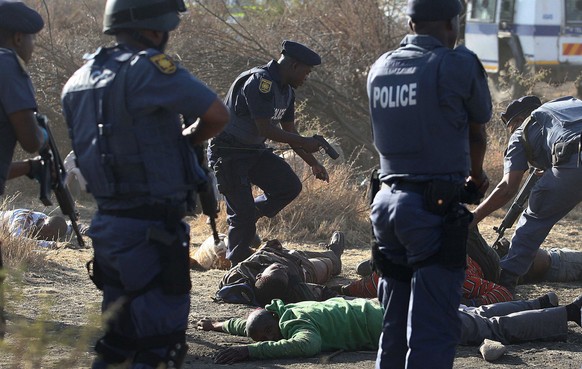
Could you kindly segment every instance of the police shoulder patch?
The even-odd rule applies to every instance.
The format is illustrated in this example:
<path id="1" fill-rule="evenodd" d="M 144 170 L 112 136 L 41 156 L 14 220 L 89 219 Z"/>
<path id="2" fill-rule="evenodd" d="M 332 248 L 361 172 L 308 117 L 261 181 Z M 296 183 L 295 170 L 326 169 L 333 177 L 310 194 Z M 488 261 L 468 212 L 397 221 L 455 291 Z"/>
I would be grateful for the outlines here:
<path id="1" fill-rule="evenodd" d="M 271 90 L 272 85 L 272 81 L 264 78 L 262 76 L 259 84 L 259 91 L 263 93 L 269 93 Z"/>
<path id="2" fill-rule="evenodd" d="M 165 74 L 171 74 L 175 73 L 177 69 L 176 65 L 170 57 L 165 54 L 161 53 L 162 54 L 157 54 L 149 58 L 151 62 L 155 65 L 158 70 Z"/>

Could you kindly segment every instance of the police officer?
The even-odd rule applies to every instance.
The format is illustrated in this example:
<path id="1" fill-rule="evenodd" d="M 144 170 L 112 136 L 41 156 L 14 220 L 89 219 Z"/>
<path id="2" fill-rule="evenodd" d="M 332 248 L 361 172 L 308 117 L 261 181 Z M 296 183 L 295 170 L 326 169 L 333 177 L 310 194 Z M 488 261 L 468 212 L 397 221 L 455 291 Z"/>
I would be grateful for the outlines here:
<path id="1" fill-rule="evenodd" d="M 39 127 L 34 114 L 37 109 L 34 90 L 26 65 L 31 60 L 34 47 L 35 35 L 45 26 L 41 15 L 20 1 L 0 0 L 0 196 L 4 193 L 6 180 L 24 175 L 32 176 L 33 169 L 38 161 L 31 160 L 12 162 L 16 141 L 27 152 L 32 153 L 37 152 L 47 144 L 48 138 L 46 131 Z M 3 300 L 0 296 L 0 338 L 4 337 L 5 327 Z M 0 249 L 0 269 L 3 264 Z"/>
<path id="2" fill-rule="evenodd" d="M 526 210 L 522 213 L 515 230 L 508 253 L 500 262 L 501 266 L 500 284 L 514 291 L 518 278 L 526 273 L 532 264 L 539 248 L 556 222 L 560 220 L 582 201 L 582 170 L 581 163 L 582 101 L 569 96 L 564 97 L 542 104 L 537 96 L 525 96 L 510 103 L 501 116 L 511 134 L 504 158 L 504 176 L 491 193 L 474 211 L 474 225 L 501 207 L 514 197 L 519 189 L 524 173 L 531 166 L 543 171 L 530 193 Z"/>
<path id="3" fill-rule="evenodd" d="M 179 25 L 179 13 L 186 10 L 184 2 L 173 0 L 107 0 L 105 7 L 103 33 L 116 36 L 117 44 L 109 48 L 99 48 L 94 54 L 86 56 L 86 63 L 67 81 L 62 94 L 62 104 L 78 166 L 98 206 L 89 231 L 93 246 L 92 279 L 103 292 L 102 311 L 111 313 L 106 332 L 94 347 L 98 354 L 92 368 L 105 368 L 121 364 L 133 368 L 180 368 L 187 351 L 185 333 L 190 305 L 189 246 L 189 229 L 183 218 L 189 194 L 206 181 L 191 144 L 199 144 L 219 133 L 228 122 L 228 111 L 216 94 L 164 53 L 170 32 Z M 184 136 L 181 115 L 186 123 L 201 118 L 196 128 L 189 136 Z"/>
<path id="4" fill-rule="evenodd" d="M 256 222 L 261 216 L 273 217 L 298 196 L 302 188 L 300 180 L 287 163 L 264 145 L 266 139 L 289 144 L 294 150 L 311 168 L 314 175 L 321 180 L 328 181 L 328 175 L 324 166 L 320 164 L 312 154 L 320 148 L 321 144 L 314 138 L 301 136 L 297 131 L 294 123 L 295 105 L 295 96 L 294 89 L 302 85 L 314 67 L 322 62 L 320 56 L 303 44 L 287 40 L 282 43 L 281 56 L 279 60 L 272 60 L 266 65 L 248 70 L 239 75 L 231 86 L 225 101 L 231 112 L 231 121 L 223 133 L 213 139 L 209 148 L 209 162 L 216 174 L 219 190 L 225 197 L 227 208 L 227 218 L 229 226 L 227 258 L 235 265 L 251 255 L 250 246 L 256 238 Z M 254 198 L 251 189 L 252 184 L 263 190 L 261 195 Z"/>
<path id="5" fill-rule="evenodd" d="M 411 33 L 402 40 L 399 48 L 383 55 L 373 64 L 368 76 L 368 91 L 374 143 L 380 156 L 380 172 L 381 188 L 375 196 L 371 210 L 371 218 L 376 242 L 373 249 L 374 266 L 382 276 L 377 296 L 385 308 L 384 322 L 376 364 L 376 368 L 451 368 L 461 331 L 460 321 L 456 313 L 460 300 L 466 260 L 466 242 L 471 214 L 461 203 L 474 203 L 482 196 L 489 183 L 481 165 L 486 148 L 485 124 L 491 117 L 492 106 L 485 73 L 475 54 L 463 47 L 455 48 L 462 6 L 459 0 L 409 0 L 407 8 Z"/>

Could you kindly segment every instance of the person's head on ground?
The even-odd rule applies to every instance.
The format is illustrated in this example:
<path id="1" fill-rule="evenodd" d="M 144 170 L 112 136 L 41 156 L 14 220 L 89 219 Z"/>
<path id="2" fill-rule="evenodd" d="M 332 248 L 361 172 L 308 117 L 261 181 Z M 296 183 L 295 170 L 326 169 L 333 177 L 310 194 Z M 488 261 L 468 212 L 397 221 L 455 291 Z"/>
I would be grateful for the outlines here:
<path id="1" fill-rule="evenodd" d="M 539 108 L 542 104 L 538 96 L 528 95 L 512 101 L 507 107 L 505 111 L 500 114 L 502 120 L 510 132 L 513 133 L 530 115 L 535 109 Z"/>
<path id="2" fill-rule="evenodd" d="M 279 263 L 273 263 L 266 268 L 263 272 L 257 274 L 255 285 L 255 296 L 259 304 L 263 306 L 270 303 L 275 298 L 283 299 L 288 288 L 289 282 L 288 268 L 284 265 Z"/>
<path id="3" fill-rule="evenodd" d="M 11 49 L 27 64 L 31 59 L 34 49 L 35 35 L 42 30 L 44 26 L 44 22 L 40 14 L 20 1 L 10 0 L 0 0 L 0 47 Z"/>
<path id="4" fill-rule="evenodd" d="M 36 224 L 37 232 L 37 238 L 50 241 L 57 241 L 66 234 L 68 227 L 67 223 L 64 217 L 56 215 L 58 216 L 52 216 L 39 221 L 41 224 Z"/>
<path id="5" fill-rule="evenodd" d="M 281 69 L 282 85 L 289 85 L 294 88 L 297 88 L 305 82 L 312 70 L 314 66 L 321 64 L 321 57 L 314 51 L 302 44 L 294 41 L 287 40 L 283 41 L 281 46 L 282 50 L 280 59 L 277 61 Z"/>
<path id="6" fill-rule="evenodd" d="M 247 319 L 246 326 L 247 335 L 256 342 L 267 341 L 277 341 L 283 338 L 279 325 L 279 319 L 273 313 L 261 308 L 250 313 Z"/>
<path id="7" fill-rule="evenodd" d="M 141 49 L 150 48 L 156 49 L 163 52 L 169 39 L 169 33 L 178 27 L 180 20 L 179 13 L 186 11 L 186 6 L 182 0 L 107 0 L 105 8 L 103 23 L 103 33 L 110 35 L 115 35 L 118 41 Z"/>
<path id="8" fill-rule="evenodd" d="M 459 34 L 459 15 L 463 8 L 459 0 L 408 0 L 407 14 L 410 18 L 409 23 L 409 27 L 415 34 L 432 36 L 436 38 L 449 48 L 454 48 Z"/>

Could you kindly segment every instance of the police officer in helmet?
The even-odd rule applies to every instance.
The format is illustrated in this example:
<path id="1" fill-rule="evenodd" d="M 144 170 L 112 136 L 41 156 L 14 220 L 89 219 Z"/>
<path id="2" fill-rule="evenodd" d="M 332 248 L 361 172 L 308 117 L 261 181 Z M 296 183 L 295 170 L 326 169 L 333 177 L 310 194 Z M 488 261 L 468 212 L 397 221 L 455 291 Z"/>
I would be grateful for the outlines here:
<path id="1" fill-rule="evenodd" d="M 103 292 L 102 311 L 111 313 L 105 334 L 96 344 L 97 355 L 92 367 L 96 369 L 120 365 L 133 368 L 180 368 L 187 352 L 185 333 L 190 305 L 189 244 L 189 228 L 183 220 L 187 201 L 206 178 L 192 147 L 218 134 L 228 122 L 228 110 L 214 92 L 163 52 L 169 39 L 169 33 L 179 25 L 179 13 L 186 10 L 183 2 L 175 0 L 108 0 L 105 7 L 104 33 L 115 36 L 118 44 L 109 48 L 100 48 L 93 54 L 85 57 L 86 63 L 67 81 L 62 94 L 62 105 L 78 166 L 98 207 L 90 228 L 94 257 L 90 266 L 92 279 Z M 200 122 L 189 135 L 183 136 L 183 122 L 194 122 L 198 117 Z"/>
<path id="2" fill-rule="evenodd" d="M 374 143 L 380 156 L 380 178 L 382 184 L 373 201 L 371 215 L 376 243 L 372 250 L 376 269 L 382 276 L 377 294 L 385 309 L 384 324 L 376 364 L 376 368 L 452 368 L 456 346 L 460 341 L 461 325 L 456 312 L 460 301 L 466 263 L 466 243 L 471 214 L 461 203 L 476 203 L 487 189 L 488 181 L 482 166 L 486 145 L 485 125 L 491 117 L 492 106 L 485 73 L 477 57 L 463 46 L 455 47 L 459 29 L 459 15 L 463 7 L 458 0 L 409 0 L 407 10 L 411 32 L 402 41 L 399 48 L 382 55 L 372 66 L 368 76 L 368 91 Z"/>
<path id="3" fill-rule="evenodd" d="M 281 57 L 262 66 L 253 68 L 240 74 L 232 84 L 225 100 L 231 112 L 231 121 L 223 133 L 211 141 L 209 149 L 209 163 L 215 170 L 219 191 L 225 196 L 229 225 L 227 257 L 234 266 L 251 255 L 250 246 L 256 238 L 256 222 L 261 216 L 273 217 L 298 196 L 302 188 L 301 182 L 285 160 L 274 154 L 265 144 L 266 139 L 287 144 L 309 165 L 315 177 L 324 181 L 329 181 L 327 169 L 311 154 L 321 148 L 321 143 L 314 138 L 301 136 L 295 127 L 295 89 L 302 85 L 314 67 L 321 63 L 321 58 L 317 53 L 301 43 L 288 40 L 282 42 Z M 255 197 L 252 192 L 252 185 L 259 187 L 263 193 Z"/>
<path id="4" fill-rule="evenodd" d="M 31 60 L 34 48 L 35 35 L 45 26 L 41 15 L 20 1 L 8 0 L 0 0 L 0 196 L 4 193 L 6 180 L 25 175 L 33 178 L 35 168 L 39 166 L 39 161 L 35 159 L 12 162 L 14 150 L 17 142 L 27 153 L 34 153 L 46 146 L 48 139 L 46 131 L 38 126 L 35 116 L 37 105 L 33 86 L 26 66 Z M 4 315 L 3 306 L 0 306 L 0 337 L 4 336 Z M 2 266 L 2 259 L 0 253 L 0 269 Z"/>

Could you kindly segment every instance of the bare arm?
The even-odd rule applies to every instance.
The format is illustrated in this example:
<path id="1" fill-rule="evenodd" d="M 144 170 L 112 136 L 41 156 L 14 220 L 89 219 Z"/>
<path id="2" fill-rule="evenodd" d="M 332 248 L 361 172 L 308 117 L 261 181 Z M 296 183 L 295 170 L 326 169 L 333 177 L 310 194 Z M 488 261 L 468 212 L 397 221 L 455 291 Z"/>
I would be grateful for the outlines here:
<path id="1" fill-rule="evenodd" d="M 27 152 L 31 153 L 38 152 L 46 142 L 43 133 L 37 123 L 33 110 L 22 110 L 17 112 L 16 112 L 9 115 L 9 120 L 12 125 L 16 135 L 16 137 L 22 148 Z"/>
<path id="2" fill-rule="evenodd" d="M 17 162 L 12 162 L 9 168 L 8 177 L 6 178 L 11 179 L 16 178 L 25 175 L 29 174 L 31 170 L 31 163 L 28 161 L 21 161 Z"/>
<path id="3" fill-rule="evenodd" d="M 222 327 L 224 322 L 220 322 L 214 321 L 209 318 L 203 318 L 197 322 L 197 329 L 200 330 L 207 331 L 211 331 L 224 332 Z"/>
<path id="4" fill-rule="evenodd" d="M 519 189 L 520 184 L 523 177 L 524 172 L 520 171 L 511 171 L 505 175 L 488 197 L 473 211 L 474 219 L 471 225 L 475 225 L 496 210 L 502 207 L 514 197 Z"/>
<path id="5" fill-rule="evenodd" d="M 205 113 L 200 117 L 200 121 L 193 133 L 189 135 L 191 144 L 195 145 L 199 144 L 219 134 L 229 122 L 229 112 L 223 102 L 217 97 Z"/>
<path id="6" fill-rule="evenodd" d="M 487 147 L 487 137 L 484 123 L 483 124 L 470 123 L 469 133 L 471 168 L 469 180 L 474 182 L 480 193 L 484 195 L 487 190 L 489 185 L 489 181 L 487 176 L 483 169 L 483 163 Z"/>
<path id="7" fill-rule="evenodd" d="M 296 130 L 293 122 L 281 122 L 282 129 L 276 126 L 272 125 L 269 118 L 260 118 L 255 120 L 258 130 L 260 135 L 277 142 L 287 143 L 294 148 L 302 148 L 305 152 L 310 153 L 317 151 L 321 147 L 318 141 L 310 137 L 304 137 L 298 134 Z"/>
<path id="8" fill-rule="evenodd" d="M 296 154 L 299 156 L 310 166 L 315 177 L 323 181 L 329 182 L 329 176 L 324 166 L 320 164 L 314 156 L 309 152 L 304 149 L 304 147 L 298 146 L 291 144 L 291 146 Z M 280 122 L 283 130 L 290 133 L 299 135 L 293 122 Z M 317 151 L 321 146 L 318 141 L 313 138 L 308 138 L 305 139 L 314 140 L 317 144 Z"/>

